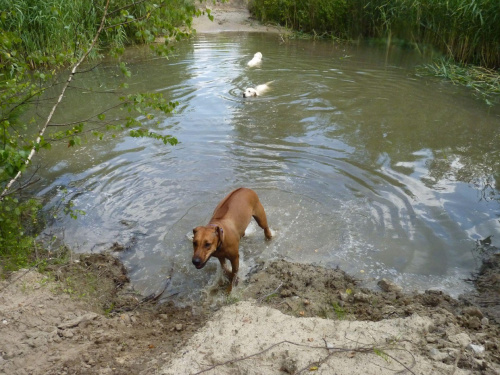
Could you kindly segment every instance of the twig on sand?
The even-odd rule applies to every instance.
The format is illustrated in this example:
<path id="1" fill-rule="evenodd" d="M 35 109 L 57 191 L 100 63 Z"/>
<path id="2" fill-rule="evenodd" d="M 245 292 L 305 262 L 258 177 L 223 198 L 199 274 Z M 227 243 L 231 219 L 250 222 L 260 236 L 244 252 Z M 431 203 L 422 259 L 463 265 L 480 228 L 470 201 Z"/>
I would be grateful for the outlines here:
<path id="1" fill-rule="evenodd" d="M 378 351 L 386 349 L 405 351 L 412 355 L 413 361 L 412 366 L 407 366 L 393 356 L 385 352 L 383 353 L 405 368 L 403 371 L 407 371 L 411 374 L 416 375 L 411 369 L 416 363 L 414 356 L 406 349 L 402 348 L 396 348 L 392 346 L 381 347 L 374 345 L 368 345 L 356 348 L 329 347 L 326 342 L 324 346 L 316 346 L 292 342 L 293 341 L 284 340 L 277 343 L 273 344 L 261 351 L 242 357 L 228 360 L 224 362 L 215 364 L 203 370 L 197 372 L 191 375 L 198 375 L 212 370 L 219 367 L 240 362 L 265 353 L 278 346 L 284 344 L 289 344 L 289 345 L 305 347 L 312 349 L 325 349 L 329 352 L 327 356 L 319 361 L 312 362 L 297 372 L 295 374 L 299 374 L 309 369 L 313 366 L 318 367 L 327 362 L 333 355 L 346 352 L 367 353 L 375 353 L 376 348 Z"/>

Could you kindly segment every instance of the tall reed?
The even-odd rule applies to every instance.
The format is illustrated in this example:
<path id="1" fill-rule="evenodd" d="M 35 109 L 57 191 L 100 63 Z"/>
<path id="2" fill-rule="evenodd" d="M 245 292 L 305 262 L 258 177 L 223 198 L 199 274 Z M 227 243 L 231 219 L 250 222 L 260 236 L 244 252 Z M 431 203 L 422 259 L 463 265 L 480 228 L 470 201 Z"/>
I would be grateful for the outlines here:
<path id="1" fill-rule="evenodd" d="M 4 12 L 1 22 L 2 31 L 13 33 L 19 37 L 18 44 L 16 50 L 30 60 L 32 66 L 47 62 L 58 56 L 63 59 L 73 54 L 78 44 L 85 43 L 89 41 L 95 32 L 98 21 L 98 9 L 89 1 L 67 0 L 49 0 L 45 1 L 31 0 L 0 0 L 0 8 Z"/>
<path id="2" fill-rule="evenodd" d="M 105 0 L 0 0 L 0 30 L 4 33 L 8 33 L 18 36 L 15 50 L 27 59 L 33 67 L 41 65 L 50 65 L 60 62 L 68 62 L 71 56 L 85 49 L 79 48 L 87 45 L 94 36 L 103 14 Z M 159 34 L 168 34 L 170 26 L 183 24 L 194 12 L 193 0 L 168 0 L 148 1 L 112 0 L 109 12 L 108 23 L 97 50 L 111 46 L 121 46 L 138 40 L 142 41 L 149 40 Z M 133 20 L 138 22 L 129 22 Z"/>
<path id="3" fill-rule="evenodd" d="M 458 62 L 475 64 L 493 68 L 500 68 L 500 1 L 494 0 L 349 0 L 251 0 L 249 5 L 253 14 L 262 21 L 275 22 L 299 31 L 320 34 L 327 33 L 333 36 L 349 39 L 356 39 L 360 37 L 394 37 L 418 43 L 428 43 L 441 50 L 444 54 Z"/>

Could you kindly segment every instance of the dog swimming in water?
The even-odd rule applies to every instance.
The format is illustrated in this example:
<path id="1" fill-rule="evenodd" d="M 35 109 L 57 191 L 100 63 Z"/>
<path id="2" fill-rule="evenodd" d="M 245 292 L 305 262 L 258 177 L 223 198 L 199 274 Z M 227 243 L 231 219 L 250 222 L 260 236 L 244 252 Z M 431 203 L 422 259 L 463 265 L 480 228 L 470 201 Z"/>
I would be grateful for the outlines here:
<path id="1" fill-rule="evenodd" d="M 275 81 L 271 81 L 264 84 L 259 85 L 254 88 L 247 88 L 243 93 L 243 97 L 245 98 L 250 97 L 254 97 L 262 95 L 270 89 L 270 84 L 274 82 Z"/>
<path id="2" fill-rule="evenodd" d="M 256 52 L 253 57 L 247 64 L 248 67 L 254 67 L 260 65 L 262 61 L 262 53 L 260 52 Z"/>

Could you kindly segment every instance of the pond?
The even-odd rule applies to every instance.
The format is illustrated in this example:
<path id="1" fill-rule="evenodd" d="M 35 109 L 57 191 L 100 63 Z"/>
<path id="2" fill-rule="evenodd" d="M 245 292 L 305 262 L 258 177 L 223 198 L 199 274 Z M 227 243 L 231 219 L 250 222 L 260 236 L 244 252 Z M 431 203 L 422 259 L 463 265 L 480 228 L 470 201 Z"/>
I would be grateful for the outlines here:
<path id="1" fill-rule="evenodd" d="M 473 97 L 470 91 L 443 81 L 415 76 L 415 66 L 426 60 L 415 52 L 369 46 L 345 46 L 326 41 L 283 41 L 278 35 L 254 33 L 202 35 L 180 45 L 170 58 L 145 58 L 147 51 L 140 48 L 128 51 L 132 79 L 128 79 L 130 90 L 162 92 L 167 99 L 180 102 L 174 114 L 161 117 L 159 126 L 144 118 L 140 120 L 160 133 L 174 135 L 180 143 L 173 147 L 148 139 L 136 139 L 123 134 L 103 142 L 92 140 L 77 149 L 62 145 L 39 156 L 41 181 L 34 187 L 45 201 L 47 211 L 67 201 L 87 213 L 76 220 L 62 214 L 45 228 L 45 236 L 57 235 L 78 252 L 103 251 L 116 242 L 128 248 L 119 255 L 128 267 L 134 287 L 144 294 L 155 292 L 170 274 L 172 278 L 166 295 L 180 303 L 199 299 L 220 275 L 218 262 L 212 259 L 202 271 L 191 265 L 192 247 L 188 237 L 194 227 L 206 224 L 218 202 L 233 189 L 244 185 L 257 191 L 276 237 L 268 242 L 254 223 L 240 245 L 240 276 L 241 280 L 259 262 L 280 257 L 293 261 L 341 268 L 362 280 L 363 285 L 373 286 L 380 277 L 390 278 L 408 290 L 440 289 L 456 295 L 471 287 L 464 281 L 479 265 L 474 250 L 478 240 L 491 236 L 497 247 L 500 239 L 498 180 L 500 176 L 500 111 Z M 107 106 L 106 90 L 115 86 L 119 75 L 114 64 L 102 64 L 86 74 L 79 75 L 55 123 L 88 116 Z M 257 98 L 242 98 L 243 89 L 271 81 L 271 90 Z M 258 50 L 264 55 L 261 67 L 248 68 L 246 64 Z"/>

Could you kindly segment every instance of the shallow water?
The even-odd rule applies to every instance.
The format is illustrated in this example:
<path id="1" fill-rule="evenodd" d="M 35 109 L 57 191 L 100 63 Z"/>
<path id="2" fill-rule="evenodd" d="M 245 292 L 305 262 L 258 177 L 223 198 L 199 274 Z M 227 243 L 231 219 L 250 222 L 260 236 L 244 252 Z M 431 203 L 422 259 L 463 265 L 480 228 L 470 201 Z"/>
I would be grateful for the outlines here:
<path id="1" fill-rule="evenodd" d="M 440 288 L 456 296 L 469 286 L 463 281 L 478 265 L 473 251 L 476 241 L 493 234 L 494 246 L 500 241 L 499 194 L 495 184 L 500 175 L 499 130 L 500 110 L 488 108 L 468 91 L 442 81 L 414 76 L 414 67 L 425 60 L 413 52 L 365 46 L 345 47 L 326 42 L 292 41 L 284 43 L 277 34 L 233 34 L 204 35 L 182 45 L 170 59 L 146 59 L 142 49 L 128 51 L 133 76 L 129 81 L 130 89 L 156 91 L 180 103 L 175 114 L 161 117 L 159 127 L 143 118 L 144 124 L 177 137 L 180 143 L 173 148 L 156 141 L 121 136 L 104 142 L 92 141 L 77 149 L 61 146 L 49 154 L 42 154 L 42 181 L 35 187 L 47 201 L 46 210 L 58 205 L 65 189 L 75 208 L 87 212 L 76 221 L 62 215 L 46 229 L 46 234 L 61 236 L 78 251 L 102 251 L 115 241 L 130 247 L 122 255 L 137 290 L 148 294 L 159 288 L 167 275 L 173 276 L 167 294 L 177 301 L 196 299 L 219 276 L 218 261 L 212 260 L 201 272 L 191 265 L 192 247 L 188 238 L 193 227 L 207 223 L 218 201 L 233 189 L 244 185 L 257 191 L 268 215 L 269 222 L 276 235 L 272 242 L 265 241 L 262 231 L 254 224 L 240 245 L 241 279 L 259 261 L 276 257 L 341 268 L 364 280 L 369 287 L 378 277 L 390 277 L 408 289 Z M 107 105 L 106 95 L 75 88 L 68 94 L 58 123 L 76 116 L 84 118 Z M 78 87 L 98 87 L 101 92 L 116 84 L 117 70 L 105 64 L 78 78 Z M 273 80 L 270 91 L 261 97 L 243 99 L 242 90 Z M 249 69 L 246 64 L 257 50 L 265 56 L 260 67 Z"/>

